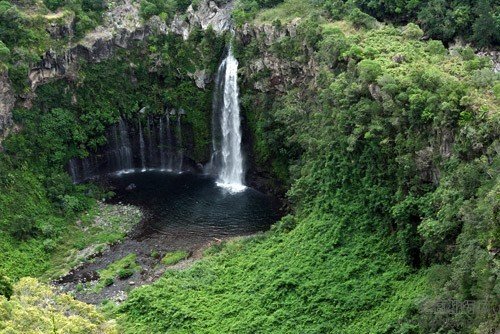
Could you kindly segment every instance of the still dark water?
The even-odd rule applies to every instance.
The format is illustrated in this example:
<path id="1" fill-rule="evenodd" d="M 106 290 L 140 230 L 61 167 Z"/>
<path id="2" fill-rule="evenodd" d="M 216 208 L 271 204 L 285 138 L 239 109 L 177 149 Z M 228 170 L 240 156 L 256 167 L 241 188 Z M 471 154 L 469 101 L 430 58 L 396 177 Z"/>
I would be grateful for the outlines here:
<path id="1" fill-rule="evenodd" d="M 213 178 L 206 176 L 187 173 L 180 174 L 150 171 L 108 176 L 108 180 L 114 188 L 117 195 L 112 201 L 136 205 L 146 210 L 148 216 L 145 226 L 146 234 L 160 234 L 179 240 L 185 239 L 189 243 L 188 239 L 198 240 L 230 236 L 246 235 L 266 230 L 279 218 L 279 204 L 277 200 L 250 188 L 238 193 L 230 193 L 226 190 L 217 186 Z"/>
<path id="2" fill-rule="evenodd" d="M 250 188 L 238 193 L 230 193 L 216 185 L 214 179 L 206 176 L 187 173 L 180 174 L 150 171 L 107 176 L 102 180 L 115 191 L 116 195 L 109 201 L 116 203 L 132 204 L 140 207 L 146 215 L 145 219 L 128 237 L 112 246 L 88 262 L 74 269 L 67 275 L 53 283 L 62 287 L 62 291 L 76 291 L 77 298 L 88 303 L 98 304 L 103 301 L 119 297 L 132 286 L 136 287 L 145 284 L 149 284 L 160 278 L 165 269 L 159 261 L 168 252 L 179 250 L 187 250 L 191 257 L 186 261 L 193 261 L 200 257 L 204 248 L 220 241 L 215 239 L 236 236 L 243 236 L 266 230 L 279 218 L 279 201 Z M 126 279 L 116 279 L 112 285 L 97 293 L 85 290 L 78 292 L 77 285 L 96 280 L 99 276 L 98 271 L 132 253 L 136 255 L 136 262 L 142 269 Z"/>

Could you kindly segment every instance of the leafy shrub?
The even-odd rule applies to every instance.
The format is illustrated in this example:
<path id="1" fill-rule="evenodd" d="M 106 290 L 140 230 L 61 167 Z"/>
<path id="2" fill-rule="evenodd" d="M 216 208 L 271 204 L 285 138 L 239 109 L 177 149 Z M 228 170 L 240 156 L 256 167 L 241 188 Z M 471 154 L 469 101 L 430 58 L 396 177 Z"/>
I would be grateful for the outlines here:
<path id="1" fill-rule="evenodd" d="M 415 24 L 413 23 L 409 23 L 403 30 L 403 36 L 408 39 L 419 39 L 423 36 L 424 32 Z"/>
<path id="2" fill-rule="evenodd" d="M 112 321 L 107 321 L 102 314 L 100 314 L 94 306 L 77 301 L 67 294 L 63 294 L 55 293 L 51 287 L 40 283 L 36 279 L 30 278 L 24 278 L 14 285 L 13 293 L 9 301 L 0 295 L 0 313 L 2 317 L 1 327 L 3 331 L 10 333 L 51 333 L 55 332 L 101 334 L 117 334 L 116 324 Z"/>
<path id="3" fill-rule="evenodd" d="M 500 100 L 500 82 L 499 82 L 495 83 L 495 84 L 493 88 L 493 93 L 496 99 L 499 100 Z"/>
<path id="4" fill-rule="evenodd" d="M 50 252 L 51 252 L 56 249 L 57 245 L 57 241 L 52 239 L 45 239 L 43 242 L 43 247 L 45 251 Z"/>
<path id="5" fill-rule="evenodd" d="M 361 61 L 358 65 L 359 77 L 362 81 L 370 83 L 376 82 L 377 78 L 382 74 L 382 68 L 378 62 L 366 59 Z"/>
<path id="6" fill-rule="evenodd" d="M 44 4 L 51 10 L 54 11 L 63 5 L 66 1 L 67 0 L 43 0 Z"/>
<path id="7" fill-rule="evenodd" d="M 9 48 L 0 40 L 0 62 L 6 62 L 9 60 L 10 52 Z"/>
<path id="8" fill-rule="evenodd" d="M 374 18 L 358 9 L 359 8 L 355 8 L 348 14 L 347 18 L 355 27 L 362 28 L 368 28 L 366 29 L 372 28 L 376 25 L 376 21 Z"/>
<path id="9" fill-rule="evenodd" d="M 9 300 L 13 293 L 13 286 L 11 281 L 7 276 L 0 274 L 0 296 L 3 296 Z"/>
<path id="10" fill-rule="evenodd" d="M 114 279 L 112 277 L 108 277 L 103 280 L 102 281 L 103 286 L 107 287 L 113 285 L 114 283 Z"/>
<path id="11" fill-rule="evenodd" d="M 492 87 L 496 82 L 500 82 L 500 73 L 496 73 L 489 68 L 484 68 L 482 69 L 476 70 L 472 72 L 472 80 L 475 86 L 479 88 L 481 88 Z"/>

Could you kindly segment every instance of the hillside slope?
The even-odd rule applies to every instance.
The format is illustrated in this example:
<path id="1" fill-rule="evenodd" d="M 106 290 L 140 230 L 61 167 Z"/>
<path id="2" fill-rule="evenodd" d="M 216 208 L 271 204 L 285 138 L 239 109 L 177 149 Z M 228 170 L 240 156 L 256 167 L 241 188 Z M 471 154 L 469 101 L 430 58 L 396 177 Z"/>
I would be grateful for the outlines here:
<path id="1" fill-rule="evenodd" d="M 332 21 L 316 7 L 308 7 L 309 17 L 293 11 L 293 1 L 287 1 L 275 9 L 257 16 L 261 25 L 264 17 L 283 18 L 263 28 L 244 27 L 245 31 L 260 31 L 263 35 L 243 33 L 237 44 L 242 65 L 242 104 L 253 132 L 254 154 L 261 164 L 271 166 L 275 175 L 291 182 L 289 196 L 295 213 L 284 218 L 270 233 L 250 241 L 231 243 L 190 270 L 169 273 L 153 286 L 137 289 L 118 311 L 122 328 L 128 333 L 164 332 L 313 333 L 495 333 L 500 320 L 494 311 L 498 306 L 498 197 L 499 193 L 498 154 L 499 115 L 498 110 L 498 75 L 493 73 L 488 59 L 476 57 L 468 47 L 447 51 L 440 41 L 420 41 L 424 33 L 414 24 L 396 28 L 378 23 L 368 16 L 347 17 L 344 21 Z M 450 303 L 466 301 L 486 306 L 487 312 L 449 311 Z M 294 19 L 295 15 L 303 16 L 299 24 Z M 288 71 L 296 76 L 283 76 Z"/>

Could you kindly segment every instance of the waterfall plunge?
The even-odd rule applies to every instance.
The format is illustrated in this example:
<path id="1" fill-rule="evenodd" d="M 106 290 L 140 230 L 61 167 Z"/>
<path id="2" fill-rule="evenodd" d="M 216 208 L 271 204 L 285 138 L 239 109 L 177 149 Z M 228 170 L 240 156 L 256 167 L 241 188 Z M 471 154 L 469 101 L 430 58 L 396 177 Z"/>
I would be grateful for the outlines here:
<path id="1" fill-rule="evenodd" d="M 142 167 L 141 171 L 143 171 L 143 172 L 147 170 L 146 167 L 145 147 L 145 143 L 143 135 L 142 126 L 139 118 L 139 143 L 140 149 L 141 167 Z"/>
<path id="2" fill-rule="evenodd" d="M 227 57 L 222 62 L 219 67 L 216 80 L 216 85 L 214 93 L 213 110 L 214 117 L 213 122 L 213 141 L 212 168 L 216 170 L 218 175 L 217 185 L 226 188 L 233 192 L 241 191 L 245 188 L 244 184 L 243 159 L 241 148 L 241 139 L 240 114 L 238 95 L 237 77 L 238 63 L 234 56 L 230 46 Z"/>

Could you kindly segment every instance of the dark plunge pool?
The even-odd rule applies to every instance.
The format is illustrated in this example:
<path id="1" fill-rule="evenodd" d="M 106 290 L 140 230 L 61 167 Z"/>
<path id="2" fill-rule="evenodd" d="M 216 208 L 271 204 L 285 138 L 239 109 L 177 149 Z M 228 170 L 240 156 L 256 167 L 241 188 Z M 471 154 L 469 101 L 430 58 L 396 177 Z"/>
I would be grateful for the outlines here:
<path id="1" fill-rule="evenodd" d="M 276 199 L 250 188 L 236 193 L 232 193 L 223 188 L 217 186 L 214 179 L 208 176 L 185 173 L 180 174 L 155 171 L 139 172 L 118 174 L 109 176 L 108 180 L 116 194 L 112 201 L 136 205 L 144 209 L 147 213 L 147 217 L 142 235 L 143 238 L 153 234 L 161 234 L 168 240 L 175 240 L 175 244 L 180 244 L 183 240 L 188 244 L 210 239 L 231 236 L 246 235 L 266 230 L 279 218 L 278 210 L 279 204 Z"/>
<path id="2" fill-rule="evenodd" d="M 91 260 L 74 269 L 67 275 L 54 282 L 61 287 L 62 291 L 74 291 L 78 299 L 91 303 L 97 304 L 106 299 L 117 299 L 132 287 L 151 283 L 160 277 L 165 269 L 159 261 L 168 252 L 179 250 L 189 251 L 190 256 L 187 262 L 197 260 L 207 246 L 220 243 L 222 239 L 235 236 L 244 236 L 267 230 L 279 217 L 279 202 L 273 198 L 250 188 L 237 193 L 231 193 L 217 186 L 213 178 L 206 176 L 187 173 L 180 174 L 156 171 L 134 172 L 109 175 L 102 179 L 116 194 L 109 202 L 137 205 L 145 214 L 145 220 L 132 231 L 131 235 L 103 252 Z M 130 254 L 136 254 L 136 263 L 142 268 L 127 279 L 115 279 L 113 283 L 98 293 L 87 290 L 79 291 L 78 286 L 83 283 L 87 287 L 99 279 L 99 271 Z"/>

